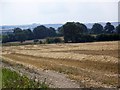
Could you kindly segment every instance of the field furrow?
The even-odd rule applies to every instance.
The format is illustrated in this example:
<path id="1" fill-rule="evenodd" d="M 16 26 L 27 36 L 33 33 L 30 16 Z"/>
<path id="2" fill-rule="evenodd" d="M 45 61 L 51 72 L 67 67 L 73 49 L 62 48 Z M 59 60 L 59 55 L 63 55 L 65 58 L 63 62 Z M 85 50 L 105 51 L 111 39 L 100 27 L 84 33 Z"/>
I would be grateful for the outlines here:
<path id="1" fill-rule="evenodd" d="M 66 74 L 68 78 L 69 78 L 76 81 L 81 84 L 85 87 L 117 87 L 118 85 L 118 52 L 117 48 L 118 46 L 118 42 L 99 42 L 98 43 L 94 43 L 74 44 L 59 44 L 39 45 L 31 45 L 4 47 L 3 48 L 3 58 L 6 59 L 10 59 L 13 61 L 21 63 L 21 64 L 24 63 L 25 65 L 34 66 L 37 68 L 40 68 L 44 70 L 48 70 L 55 71 L 61 73 Z"/>

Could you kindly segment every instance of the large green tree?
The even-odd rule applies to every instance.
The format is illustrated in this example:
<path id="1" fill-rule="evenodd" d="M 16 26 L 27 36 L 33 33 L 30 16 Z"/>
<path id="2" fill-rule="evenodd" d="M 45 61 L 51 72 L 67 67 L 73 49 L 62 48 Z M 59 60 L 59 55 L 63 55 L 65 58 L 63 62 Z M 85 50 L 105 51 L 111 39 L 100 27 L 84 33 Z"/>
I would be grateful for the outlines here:
<path id="1" fill-rule="evenodd" d="M 120 33 L 120 23 L 116 28 L 116 31 L 119 35 Z"/>
<path id="2" fill-rule="evenodd" d="M 96 23 L 92 26 L 91 33 L 96 34 L 101 34 L 103 31 L 103 26 L 101 24 L 97 23 Z"/>
<path id="3" fill-rule="evenodd" d="M 56 36 L 56 32 L 54 28 L 50 27 L 51 28 L 48 28 L 42 25 L 41 26 L 37 26 L 36 29 L 35 27 L 33 31 L 35 39 L 42 39 L 48 37 L 52 37 Z"/>
<path id="4" fill-rule="evenodd" d="M 25 33 L 26 39 L 27 40 L 31 40 L 35 37 L 34 36 L 33 32 L 29 29 L 24 29 L 23 32 Z"/>
<path id="5" fill-rule="evenodd" d="M 51 28 L 48 28 L 48 36 L 51 37 L 57 36 L 56 35 L 56 31 L 53 27 L 49 27 Z"/>
<path id="6" fill-rule="evenodd" d="M 109 21 L 107 24 L 106 22 L 106 26 L 104 28 L 104 33 L 108 33 L 109 34 L 113 33 L 115 28 L 114 27 Z"/>
<path id="7" fill-rule="evenodd" d="M 15 36 L 15 38 L 16 40 L 21 42 L 21 43 L 25 41 L 26 40 L 26 36 L 24 31 L 23 30 L 19 28 L 15 28 L 13 31 L 15 32 L 13 32 Z"/>
<path id="8" fill-rule="evenodd" d="M 63 27 L 61 26 L 60 28 L 59 26 L 57 30 L 59 35 L 62 36 L 63 36 Z"/>
<path id="9" fill-rule="evenodd" d="M 60 28 L 61 32 L 62 34 L 63 32 L 64 37 L 64 41 L 67 42 L 71 41 L 72 42 L 78 42 L 78 37 L 80 34 L 84 34 L 87 33 L 87 27 L 83 24 L 76 22 L 78 23 L 72 22 L 68 22 L 65 24 Z"/>
<path id="10" fill-rule="evenodd" d="M 2 35 L 2 43 L 5 43 L 9 41 L 9 39 L 8 35 Z"/>
<path id="11" fill-rule="evenodd" d="M 67 22 L 67 23 L 63 25 L 63 33 L 65 42 L 66 42 L 70 41 L 75 42 L 76 35 L 78 32 L 78 28 L 74 22 Z"/>
<path id="12" fill-rule="evenodd" d="M 85 25 L 81 23 L 77 22 L 78 23 L 75 23 L 79 30 L 79 33 L 83 34 L 87 34 L 88 33 L 88 29 L 87 29 L 86 25 Z"/>
<path id="13" fill-rule="evenodd" d="M 45 38 L 48 34 L 47 32 L 47 28 L 45 26 L 41 25 L 42 26 L 36 26 L 38 27 L 34 28 L 33 32 L 36 39 L 41 39 Z"/>

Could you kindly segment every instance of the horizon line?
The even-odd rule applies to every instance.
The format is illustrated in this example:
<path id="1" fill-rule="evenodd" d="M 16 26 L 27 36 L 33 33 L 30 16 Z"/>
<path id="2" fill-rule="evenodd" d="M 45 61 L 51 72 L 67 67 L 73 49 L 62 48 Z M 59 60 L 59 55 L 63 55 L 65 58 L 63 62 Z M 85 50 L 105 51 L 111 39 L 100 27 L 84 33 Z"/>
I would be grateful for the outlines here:
<path id="1" fill-rule="evenodd" d="M 80 21 L 67 21 L 64 23 L 42 23 L 44 24 L 38 23 L 32 23 L 20 24 L 6 24 L 0 25 L 1 26 L 15 26 L 28 25 L 38 24 L 41 25 L 54 24 L 64 24 L 68 22 L 78 22 Z M 120 21 L 101 21 L 99 22 L 79 22 L 85 24 L 94 23 L 108 23 L 106 22 L 114 23 L 112 22 L 120 23 Z"/>

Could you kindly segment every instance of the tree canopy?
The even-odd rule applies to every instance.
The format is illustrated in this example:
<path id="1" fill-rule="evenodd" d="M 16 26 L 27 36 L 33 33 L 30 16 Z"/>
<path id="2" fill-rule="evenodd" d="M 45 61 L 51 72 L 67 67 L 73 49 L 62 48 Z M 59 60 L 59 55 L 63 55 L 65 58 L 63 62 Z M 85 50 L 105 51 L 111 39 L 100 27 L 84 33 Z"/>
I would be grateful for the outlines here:
<path id="1" fill-rule="evenodd" d="M 106 26 L 104 28 L 104 33 L 113 33 L 115 28 L 114 28 L 113 24 L 112 26 L 110 22 L 106 23 Z"/>
<path id="2" fill-rule="evenodd" d="M 33 33 L 34 33 L 34 37 L 37 39 L 42 39 L 47 37 L 51 37 L 56 35 L 56 33 L 55 29 L 51 27 L 49 28 L 46 27 L 42 25 L 40 26 L 36 26 L 38 27 L 34 28 Z"/>
<path id="3" fill-rule="evenodd" d="M 9 42 L 20 41 L 21 43 L 25 41 L 26 40 L 36 40 L 48 38 L 50 37 L 50 39 L 49 40 L 53 42 L 53 41 L 57 42 L 60 40 L 56 39 L 51 39 L 51 37 L 58 37 L 63 36 L 64 38 L 64 42 L 74 42 L 72 43 L 81 42 L 85 42 L 98 41 L 102 41 L 102 39 L 105 40 L 119 40 L 120 32 L 120 24 L 115 28 L 112 24 L 108 22 L 108 24 L 107 22 L 104 28 L 103 27 L 101 24 L 97 23 L 93 24 L 92 28 L 87 28 L 86 25 L 78 22 L 68 22 L 66 23 L 57 29 L 59 33 L 56 33 L 56 30 L 52 27 L 46 27 L 42 25 L 35 27 L 33 30 L 29 29 L 14 28 L 13 31 L 13 33 L 10 33 L 6 35 L 2 35 L 2 42 L 4 43 Z"/>
<path id="4" fill-rule="evenodd" d="M 95 23 L 92 28 L 91 31 L 91 33 L 96 34 L 101 34 L 103 31 L 103 26 L 101 24 L 97 23 Z"/>
<path id="5" fill-rule="evenodd" d="M 78 42 L 78 35 L 87 33 L 87 27 L 83 24 L 78 22 L 74 23 L 76 22 L 68 22 L 65 24 L 60 28 L 59 29 L 62 34 L 63 32 L 65 42 L 70 42 L 68 41 L 74 42 Z"/>
<path id="6" fill-rule="evenodd" d="M 16 40 L 21 42 L 21 43 L 26 40 L 26 36 L 24 31 L 23 30 L 19 28 L 15 28 L 13 31 L 15 32 L 13 32 L 15 36 L 15 38 Z"/>
<path id="7" fill-rule="evenodd" d="M 116 28 L 116 31 L 119 35 L 120 33 L 120 23 Z"/>

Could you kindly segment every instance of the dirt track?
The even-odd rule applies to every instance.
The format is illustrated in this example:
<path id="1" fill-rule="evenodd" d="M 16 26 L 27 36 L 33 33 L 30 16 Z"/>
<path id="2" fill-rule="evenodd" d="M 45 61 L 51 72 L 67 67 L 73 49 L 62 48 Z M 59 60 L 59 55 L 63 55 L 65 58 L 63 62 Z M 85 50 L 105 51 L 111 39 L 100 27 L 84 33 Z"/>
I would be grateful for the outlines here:
<path id="1" fill-rule="evenodd" d="M 78 84 L 74 81 L 71 80 L 66 77 L 67 76 L 61 73 L 57 73 L 53 71 L 47 70 L 38 69 L 34 67 L 24 66 L 20 65 L 22 64 L 17 64 L 17 66 L 14 62 L 14 65 L 12 61 L 12 63 L 4 62 L 2 64 L 2 68 L 3 67 L 13 70 L 11 71 L 15 71 L 23 75 L 25 75 L 30 79 L 32 79 L 36 81 L 43 82 L 45 81 L 48 86 L 49 84 L 49 87 L 54 88 L 80 88 L 79 84 Z"/>

